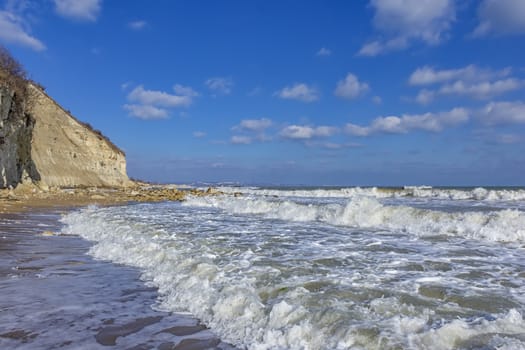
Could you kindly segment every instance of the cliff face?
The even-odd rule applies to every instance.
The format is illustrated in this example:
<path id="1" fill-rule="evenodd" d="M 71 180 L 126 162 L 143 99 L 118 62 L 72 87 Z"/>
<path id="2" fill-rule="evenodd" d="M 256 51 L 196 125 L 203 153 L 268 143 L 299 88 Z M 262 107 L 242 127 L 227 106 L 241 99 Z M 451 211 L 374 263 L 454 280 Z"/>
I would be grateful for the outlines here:
<path id="1" fill-rule="evenodd" d="M 31 142 L 34 120 L 29 114 L 25 113 L 23 104 L 13 90 L 4 86 L 0 86 L 0 188 L 13 187 L 20 183 L 30 181 L 40 181 L 40 176 L 34 165 L 31 156 Z"/>
<path id="2" fill-rule="evenodd" d="M 44 186 L 70 187 L 89 186 L 122 187 L 131 183 L 126 174 L 126 162 L 124 153 L 101 134 L 85 124 L 79 122 L 42 91 L 30 84 L 31 105 L 28 109 L 17 98 L 16 94 L 10 88 L 0 86 L 0 188 L 15 187 L 19 184 L 30 182 Z"/>
<path id="3" fill-rule="evenodd" d="M 39 174 L 41 183 L 50 186 L 68 187 L 85 186 L 100 186 L 117 187 L 129 185 L 130 181 L 126 173 L 126 161 L 124 153 L 120 150 L 101 134 L 89 126 L 78 121 L 41 90 L 30 84 L 33 100 L 30 113 L 35 119 L 32 135 L 31 157 Z"/>

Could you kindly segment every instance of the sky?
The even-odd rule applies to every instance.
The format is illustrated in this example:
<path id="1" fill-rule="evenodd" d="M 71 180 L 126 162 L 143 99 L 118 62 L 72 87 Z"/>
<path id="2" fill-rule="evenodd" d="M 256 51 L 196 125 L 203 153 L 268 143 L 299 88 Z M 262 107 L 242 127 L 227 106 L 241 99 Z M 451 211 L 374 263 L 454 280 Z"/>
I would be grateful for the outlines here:
<path id="1" fill-rule="evenodd" d="M 356 185 L 525 186 L 525 0 L 357 0 L 353 1 L 237 0 L 127 0 L 0 0 L 0 42 L 23 64 L 31 78 L 43 85 L 51 96 L 76 117 L 100 130 L 126 153 L 129 176 L 145 180 L 172 183 L 219 182 L 276 185 Z"/>

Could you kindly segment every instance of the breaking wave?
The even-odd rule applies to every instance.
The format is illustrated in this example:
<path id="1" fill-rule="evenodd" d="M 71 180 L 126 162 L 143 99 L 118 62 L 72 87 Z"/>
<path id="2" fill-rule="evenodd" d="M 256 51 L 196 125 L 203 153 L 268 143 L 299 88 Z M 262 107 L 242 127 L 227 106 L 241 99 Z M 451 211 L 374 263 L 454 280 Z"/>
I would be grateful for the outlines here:
<path id="1" fill-rule="evenodd" d="M 488 189 L 480 187 L 472 189 L 459 189 L 433 188 L 429 186 L 406 186 L 402 188 L 356 187 L 333 189 L 272 189 L 249 187 L 225 187 L 218 188 L 225 193 L 239 193 L 266 196 L 291 197 L 343 198 L 351 198 L 357 196 L 368 196 L 378 198 L 401 198 L 405 197 L 422 198 L 430 198 L 448 200 L 474 200 L 497 201 L 521 201 L 525 200 L 525 190 L 521 189 Z"/>
<path id="2" fill-rule="evenodd" d="M 79 235 L 95 243 L 90 252 L 94 257 L 141 268 L 142 278 L 160 289 L 159 308 L 169 311 L 189 311 L 225 340 L 249 350 L 290 349 L 441 349 L 485 347 L 503 349 L 523 349 L 525 328 L 520 303 L 523 287 L 519 266 L 520 254 L 509 249 L 495 246 L 489 262 L 474 256 L 456 257 L 457 245 L 442 242 L 439 247 L 419 245 L 409 238 L 391 238 L 354 231 L 351 236 L 321 225 L 311 226 L 317 222 L 370 228 L 387 227 L 403 230 L 471 236 L 502 240 L 522 239 L 524 230 L 508 235 L 523 224 L 522 214 L 510 211 L 450 214 L 403 207 L 388 207 L 371 198 L 354 199 L 345 206 L 329 205 L 311 205 L 227 197 L 191 198 L 185 205 L 159 204 L 104 208 L 90 207 L 68 214 L 62 220 L 65 225 L 62 233 Z M 511 266 L 500 271 L 513 280 L 513 292 L 495 278 L 468 279 L 475 265 L 477 270 L 488 271 L 499 261 L 494 256 L 500 252 L 502 261 Z M 317 238 L 299 233 L 312 228 L 321 234 Z M 286 223 L 291 221 L 302 223 L 292 231 Z M 227 218 L 231 214 L 246 214 L 235 220 Z M 265 218 L 276 218 L 290 221 L 270 222 Z M 428 255 L 437 257 L 432 261 L 424 262 Z M 217 213 L 214 207 L 226 211 L 224 215 Z M 437 258 L 446 251 L 453 255 Z M 391 250 L 399 243 L 396 253 Z"/>
<path id="3" fill-rule="evenodd" d="M 232 214 L 253 214 L 262 216 L 269 219 L 276 219 L 294 221 L 317 221 L 333 225 L 378 230 L 386 230 L 398 232 L 405 232 L 419 236 L 438 235 L 458 236 L 467 238 L 506 242 L 525 241 L 525 212 L 517 210 L 508 209 L 495 211 L 484 211 L 450 212 L 422 209 L 399 205 L 383 205 L 377 199 L 368 197 L 354 197 L 346 205 L 336 204 L 303 204 L 288 200 L 270 200 L 263 198 L 225 196 L 211 197 L 193 197 L 184 202 L 183 206 L 208 207 L 218 208 Z"/>

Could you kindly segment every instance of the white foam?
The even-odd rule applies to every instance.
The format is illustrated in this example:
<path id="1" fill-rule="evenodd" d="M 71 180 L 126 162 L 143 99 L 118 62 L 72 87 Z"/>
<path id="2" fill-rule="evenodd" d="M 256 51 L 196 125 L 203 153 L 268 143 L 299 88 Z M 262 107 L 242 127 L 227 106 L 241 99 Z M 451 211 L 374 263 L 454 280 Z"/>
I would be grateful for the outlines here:
<path id="1" fill-rule="evenodd" d="M 399 231 L 425 230 L 434 234 L 462 224 L 467 228 L 463 230 L 479 238 L 484 227 L 489 227 L 484 234 L 494 238 L 496 227 L 504 226 L 505 215 L 522 220 L 520 213 L 500 214 L 508 211 L 481 213 L 449 213 L 402 207 L 388 207 L 371 198 L 357 198 L 346 205 L 328 204 L 300 204 L 289 201 L 222 197 L 191 198 L 183 207 L 171 204 L 139 205 L 126 207 L 88 208 L 68 214 L 63 218 L 65 234 L 77 234 L 96 243 L 90 251 L 93 256 L 137 267 L 143 271 L 143 278 L 160 289 L 159 308 L 171 311 L 188 311 L 199 318 L 222 338 L 243 348 L 259 350 L 280 349 L 434 349 L 448 349 L 481 335 L 489 337 L 495 348 L 524 343 L 512 335 L 525 333 L 525 326 L 520 311 L 513 309 L 496 312 L 486 319 L 450 318 L 441 324 L 431 325 L 436 319 L 436 312 L 432 306 L 407 304 L 401 297 L 409 294 L 415 299 L 420 284 L 440 285 L 472 292 L 477 282 L 460 280 L 455 274 L 470 271 L 471 265 L 455 266 L 449 275 L 440 270 L 415 271 L 402 269 L 403 265 L 424 260 L 427 251 L 411 239 L 361 234 L 360 240 L 353 241 L 357 232 L 325 224 L 371 228 L 392 227 Z M 409 247 L 420 252 L 401 255 L 375 249 L 403 239 Z M 496 244 L 495 252 L 501 251 L 505 261 L 516 265 L 522 255 L 518 253 L 508 254 L 504 245 Z M 454 312 L 472 314 L 472 310 L 447 302 L 441 307 Z M 300 229 L 314 229 L 294 238 L 297 232 L 288 232 L 289 222 L 300 223 Z M 490 287 L 492 291 L 508 296 L 507 288 L 492 280 Z M 429 254 L 434 255 L 452 247 L 443 245 L 429 248 Z M 323 259 L 336 261 L 334 266 L 315 268 L 316 264 L 323 264 Z M 329 227 L 317 239 L 311 233 Z M 516 275 L 516 271 L 507 269 L 506 276 Z M 244 215 L 232 219 L 231 213 Z M 265 218 L 280 219 L 277 223 Z M 524 289 L 515 287 L 516 294 Z M 475 217 L 466 220 L 462 215 Z"/>
<path id="2" fill-rule="evenodd" d="M 385 229 L 401 232 L 406 232 L 417 236 L 434 235 L 448 235 L 493 241 L 512 242 L 525 240 L 525 212 L 511 209 L 486 212 L 446 212 L 414 208 L 406 206 L 389 206 L 381 204 L 378 200 L 368 197 L 355 197 L 345 205 L 333 204 L 301 204 L 288 200 L 282 201 L 248 197 L 217 196 L 215 197 L 196 197 L 190 198 L 182 205 L 189 206 L 219 208 L 233 214 L 242 214 L 261 215 L 267 218 L 294 221 L 319 221 L 334 225 L 355 227 L 378 230 Z"/>
<path id="3" fill-rule="evenodd" d="M 351 198 L 357 196 L 367 196 L 377 198 L 430 198 L 446 200 L 468 200 L 491 201 L 525 201 L 525 190 L 521 189 L 487 189 L 482 187 L 471 189 L 457 189 L 435 188 L 428 186 L 406 186 L 402 188 L 355 187 L 342 188 L 338 189 L 293 189 L 289 190 L 281 189 L 273 189 L 246 187 L 225 187 L 217 188 L 221 191 L 227 193 L 239 193 L 263 196 L 294 197 L 327 198 Z"/>

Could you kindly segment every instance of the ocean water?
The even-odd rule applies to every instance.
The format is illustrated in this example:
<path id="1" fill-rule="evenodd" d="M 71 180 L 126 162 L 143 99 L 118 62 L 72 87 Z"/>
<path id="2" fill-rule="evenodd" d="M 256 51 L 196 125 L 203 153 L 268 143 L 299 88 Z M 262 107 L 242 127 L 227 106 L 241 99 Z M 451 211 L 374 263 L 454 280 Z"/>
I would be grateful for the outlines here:
<path id="1" fill-rule="evenodd" d="M 159 288 L 159 296 L 154 308 L 165 311 L 192 313 L 223 340 L 244 349 L 525 349 L 525 189 L 448 188 L 410 187 L 395 189 L 367 188 L 297 188 L 222 187 L 223 195 L 204 197 L 191 197 L 183 203 L 153 203 L 101 208 L 89 207 L 65 215 L 62 233 L 79 235 L 94 243 L 89 253 L 95 258 L 138 267 L 147 283 Z"/>

